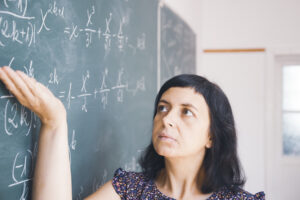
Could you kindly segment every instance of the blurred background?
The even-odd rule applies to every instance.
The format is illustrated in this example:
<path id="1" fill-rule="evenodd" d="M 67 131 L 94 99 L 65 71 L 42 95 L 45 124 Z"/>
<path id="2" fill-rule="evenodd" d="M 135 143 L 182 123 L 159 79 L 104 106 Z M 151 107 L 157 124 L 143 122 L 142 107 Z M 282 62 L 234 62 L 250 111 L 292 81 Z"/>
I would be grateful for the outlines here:
<path id="1" fill-rule="evenodd" d="M 245 189 L 252 193 L 264 190 L 267 199 L 276 200 L 282 200 L 286 199 L 293 200 L 300 199 L 300 195 L 298 191 L 300 183 L 300 13 L 300 0 L 254 0 L 250 1 L 240 0 L 184 0 L 165 0 L 160 3 L 167 5 L 186 21 L 197 35 L 197 73 L 220 85 L 227 95 L 233 108 L 238 134 L 238 147 L 239 155 L 247 177 Z"/>

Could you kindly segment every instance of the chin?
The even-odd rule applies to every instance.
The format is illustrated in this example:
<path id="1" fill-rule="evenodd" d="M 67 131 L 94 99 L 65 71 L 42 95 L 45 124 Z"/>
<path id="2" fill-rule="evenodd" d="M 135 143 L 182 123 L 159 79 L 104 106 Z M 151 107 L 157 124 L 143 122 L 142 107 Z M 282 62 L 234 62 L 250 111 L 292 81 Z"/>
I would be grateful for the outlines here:
<path id="1" fill-rule="evenodd" d="M 166 145 L 162 144 L 156 145 L 154 143 L 154 148 L 158 155 L 159 154 L 160 156 L 169 157 L 176 157 L 177 155 L 176 148 L 173 146 Z"/>

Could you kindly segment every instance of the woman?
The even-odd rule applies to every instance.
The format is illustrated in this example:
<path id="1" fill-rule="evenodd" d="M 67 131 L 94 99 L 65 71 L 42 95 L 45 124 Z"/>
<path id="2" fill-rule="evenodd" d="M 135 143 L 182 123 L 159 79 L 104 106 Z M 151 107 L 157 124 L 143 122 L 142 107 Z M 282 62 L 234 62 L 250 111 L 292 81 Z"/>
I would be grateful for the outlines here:
<path id="1" fill-rule="evenodd" d="M 245 183 L 237 155 L 236 133 L 231 108 L 227 98 L 220 88 L 206 79 L 196 75 L 180 75 L 171 79 L 164 84 L 156 97 L 153 124 L 152 141 L 139 161 L 144 171 L 140 173 L 132 172 L 127 172 L 121 169 L 117 170 L 112 180 L 103 185 L 100 189 L 86 199 L 88 200 L 99 199 L 210 199 L 264 199 L 266 195 L 262 192 L 253 195 L 241 189 Z M 25 106 L 32 110 L 40 117 L 42 124 L 40 134 L 39 149 L 34 178 L 33 199 L 71 199 L 71 183 L 70 166 L 68 156 L 68 150 L 66 116 L 66 112 L 61 102 L 44 86 L 19 71 L 15 72 L 7 67 L 0 69 L 0 78 L 11 92 Z"/>

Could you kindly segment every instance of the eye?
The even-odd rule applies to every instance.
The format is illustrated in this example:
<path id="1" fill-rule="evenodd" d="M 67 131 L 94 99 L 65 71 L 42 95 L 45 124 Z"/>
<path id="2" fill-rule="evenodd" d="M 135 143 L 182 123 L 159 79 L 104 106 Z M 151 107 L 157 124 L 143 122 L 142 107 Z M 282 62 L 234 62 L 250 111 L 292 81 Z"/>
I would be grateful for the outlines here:
<path id="1" fill-rule="evenodd" d="M 157 112 L 167 112 L 167 107 L 163 105 L 158 105 L 157 110 Z"/>
<path id="2" fill-rule="evenodd" d="M 187 116 L 194 116 L 192 112 L 193 111 L 188 110 L 190 109 L 184 108 L 183 110 L 183 114 Z"/>

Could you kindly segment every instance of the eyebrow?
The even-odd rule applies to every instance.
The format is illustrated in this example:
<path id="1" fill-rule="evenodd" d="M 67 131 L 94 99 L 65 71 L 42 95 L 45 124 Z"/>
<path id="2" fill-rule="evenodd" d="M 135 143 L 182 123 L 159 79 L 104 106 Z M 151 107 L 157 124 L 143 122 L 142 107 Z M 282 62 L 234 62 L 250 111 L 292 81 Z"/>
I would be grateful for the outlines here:
<path id="1" fill-rule="evenodd" d="M 198 112 L 200 112 L 199 109 L 196 108 L 193 104 L 187 103 L 182 103 L 184 104 L 180 104 L 185 107 L 190 107 L 194 109 Z M 157 103 L 162 103 L 160 102 L 165 103 L 169 105 L 171 104 L 167 101 L 163 99 L 162 99 Z"/>

